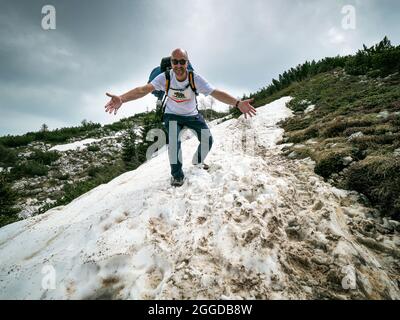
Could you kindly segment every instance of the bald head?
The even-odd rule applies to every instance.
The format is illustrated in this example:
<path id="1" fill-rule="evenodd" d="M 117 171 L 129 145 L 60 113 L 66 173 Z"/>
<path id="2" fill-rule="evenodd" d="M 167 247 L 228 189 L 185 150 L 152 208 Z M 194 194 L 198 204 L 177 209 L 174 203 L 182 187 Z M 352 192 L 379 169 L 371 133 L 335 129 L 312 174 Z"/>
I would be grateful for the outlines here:
<path id="1" fill-rule="evenodd" d="M 188 56 L 187 51 L 181 48 L 176 48 L 178 49 L 173 50 L 171 54 L 171 57 L 175 59 L 184 59 L 188 60 Z"/>
<path id="2" fill-rule="evenodd" d="M 171 54 L 171 63 L 172 69 L 174 72 L 178 81 L 183 81 L 187 78 L 187 74 L 188 56 L 186 50 L 179 48 L 174 50 L 173 50 Z"/>

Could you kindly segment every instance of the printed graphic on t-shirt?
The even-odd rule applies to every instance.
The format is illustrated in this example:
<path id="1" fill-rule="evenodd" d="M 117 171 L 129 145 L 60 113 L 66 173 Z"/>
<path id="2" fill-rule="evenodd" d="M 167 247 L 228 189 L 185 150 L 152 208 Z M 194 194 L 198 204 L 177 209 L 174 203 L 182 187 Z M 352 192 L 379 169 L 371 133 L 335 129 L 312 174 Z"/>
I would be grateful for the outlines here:
<path id="1" fill-rule="evenodd" d="M 178 99 L 184 99 L 185 97 L 185 95 L 183 93 L 179 92 L 174 92 L 174 97 Z"/>
<path id="2" fill-rule="evenodd" d="M 176 89 L 170 88 L 169 92 L 168 94 L 169 98 L 178 103 L 186 102 L 191 100 L 192 98 L 191 91 L 190 87 L 183 90 L 184 89 Z"/>

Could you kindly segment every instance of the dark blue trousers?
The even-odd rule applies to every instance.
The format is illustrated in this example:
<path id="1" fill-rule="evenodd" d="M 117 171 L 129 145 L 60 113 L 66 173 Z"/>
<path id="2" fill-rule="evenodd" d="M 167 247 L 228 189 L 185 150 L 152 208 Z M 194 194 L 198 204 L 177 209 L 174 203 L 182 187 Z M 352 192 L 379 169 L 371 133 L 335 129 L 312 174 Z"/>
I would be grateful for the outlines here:
<path id="1" fill-rule="evenodd" d="M 163 124 L 167 132 L 169 141 L 168 150 L 169 159 L 171 167 L 171 175 L 175 178 L 183 178 L 184 174 L 182 170 L 182 158 L 181 143 L 179 135 L 184 128 L 185 127 L 194 131 L 200 143 L 194 156 L 193 155 L 192 163 L 196 164 L 203 163 L 203 162 L 211 148 L 213 143 L 213 139 L 210 130 L 201 114 L 194 116 L 181 116 L 167 113 L 163 115 Z"/>

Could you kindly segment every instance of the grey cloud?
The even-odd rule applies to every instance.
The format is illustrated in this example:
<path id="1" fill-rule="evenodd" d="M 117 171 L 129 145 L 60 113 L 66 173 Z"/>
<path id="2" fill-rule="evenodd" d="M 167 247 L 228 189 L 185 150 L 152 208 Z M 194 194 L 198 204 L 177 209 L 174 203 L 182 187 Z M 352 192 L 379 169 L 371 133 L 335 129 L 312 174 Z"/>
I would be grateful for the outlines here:
<path id="1" fill-rule="evenodd" d="M 115 94 L 121 94 L 125 90 L 145 83 L 151 69 L 175 47 L 185 47 L 197 71 L 211 82 L 238 95 L 242 94 L 241 90 L 255 91 L 266 85 L 281 72 L 306 60 L 316 59 L 355 51 L 364 43 L 370 45 L 387 35 L 397 45 L 400 41 L 400 29 L 397 16 L 400 8 L 399 1 L 349 0 L 334 1 L 328 0 L 287 0 L 283 1 L 247 0 L 224 1 L 220 0 L 185 1 L 181 0 L 130 1 L 126 0 L 108 1 L 53 0 L 57 15 L 57 30 L 44 31 L 41 27 L 41 9 L 48 1 L 3 0 L 0 16 L 0 110 L 2 114 L 0 134 L 13 133 L 22 133 L 28 130 L 37 130 L 41 119 L 57 125 L 76 125 L 82 119 L 106 122 L 112 122 L 117 118 L 105 117 L 102 107 L 106 100 L 104 93 L 113 89 Z M 357 30 L 344 31 L 341 27 L 341 9 L 346 4 L 355 5 L 357 12 Z M 150 98 L 133 103 L 124 111 L 126 115 L 145 110 L 151 102 Z M 13 117 L 12 121 L 6 121 L 5 117 Z"/>

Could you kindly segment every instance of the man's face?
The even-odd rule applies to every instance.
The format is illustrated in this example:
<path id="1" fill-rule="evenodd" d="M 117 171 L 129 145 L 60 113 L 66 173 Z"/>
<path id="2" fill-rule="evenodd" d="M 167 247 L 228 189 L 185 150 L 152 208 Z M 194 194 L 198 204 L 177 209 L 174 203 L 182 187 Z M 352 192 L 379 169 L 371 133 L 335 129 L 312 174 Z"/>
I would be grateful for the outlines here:
<path id="1" fill-rule="evenodd" d="M 186 55 L 180 53 L 174 54 L 176 55 L 171 56 L 171 65 L 173 70 L 178 77 L 182 77 L 185 74 L 188 62 L 187 59 Z"/>

